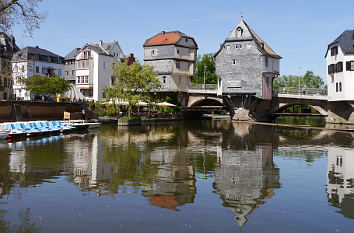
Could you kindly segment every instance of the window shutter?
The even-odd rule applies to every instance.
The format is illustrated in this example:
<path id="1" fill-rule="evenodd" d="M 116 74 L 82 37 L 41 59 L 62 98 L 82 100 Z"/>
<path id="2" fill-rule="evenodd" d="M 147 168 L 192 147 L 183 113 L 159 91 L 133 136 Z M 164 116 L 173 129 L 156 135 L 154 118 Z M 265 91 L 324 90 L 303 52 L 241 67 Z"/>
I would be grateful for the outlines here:
<path id="1" fill-rule="evenodd" d="M 346 62 L 346 70 L 349 71 L 351 70 L 351 63 L 350 62 Z"/>

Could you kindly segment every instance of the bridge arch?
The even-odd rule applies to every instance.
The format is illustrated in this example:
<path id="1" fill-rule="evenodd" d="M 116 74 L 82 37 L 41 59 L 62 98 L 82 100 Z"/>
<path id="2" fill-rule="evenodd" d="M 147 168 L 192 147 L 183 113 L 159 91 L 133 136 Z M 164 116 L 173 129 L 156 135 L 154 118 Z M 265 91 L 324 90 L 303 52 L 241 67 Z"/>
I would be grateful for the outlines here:
<path id="1" fill-rule="evenodd" d="M 289 107 L 298 105 L 298 106 L 302 105 L 303 106 L 307 106 L 315 110 L 320 114 L 323 116 L 327 116 L 328 114 L 328 112 L 323 107 L 319 105 L 311 104 L 300 102 L 294 102 L 290 103 L 279 103 L 279 105 L 274 108 L 273 109 L 272 113 L 273 115 L 277 113 L 279 113 L 283 110 Z"/>
<path id="2" fill-rule="evenodd" d="M 213 97 L 197 97 L 191 98 L 191 96 L 188 102 L 188 107 L 201 106 L 224 106 L 223 100 L 221 98 Z"/>

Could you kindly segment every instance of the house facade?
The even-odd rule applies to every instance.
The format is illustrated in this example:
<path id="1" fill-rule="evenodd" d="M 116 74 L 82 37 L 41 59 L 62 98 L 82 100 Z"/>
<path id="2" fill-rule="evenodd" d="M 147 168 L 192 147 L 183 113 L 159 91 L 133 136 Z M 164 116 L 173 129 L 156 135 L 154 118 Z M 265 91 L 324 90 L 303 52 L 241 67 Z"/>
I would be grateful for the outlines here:
<path id="1" fill-rule="evenodd" d="M 80 51 L 80 48 L 74 48 L 69 54 L 64 57 L 65 61 L 65 67 L 64 76 L 65 80 L 72 84 L 75 84 L 76 80 L 76 60 L 75 56 L 78 51 Z"/>
<path id="2" fill-rule="evenodd" d="M 0 100 L 5 99 L 12 98 L 13 96 L 12 83 L 12 67 L 11 60 L 14 53 L 20 50 L 17 46 L 15 42 L 15 38 L 4 33 L 0 33 Z"/>
<path id="3" fill-rule="evenodd" d="M 328 95 L 328 101 L 354 101 L 354 93 L 352 89 L 354 86 L 354 30 L 346 30 L 337 38 L 333 42 L 328 45 L 327 51 L 325 56 L 327 65 L 327 73 Z"/>
<path id="4" fill-rule="evenodd" d="M 248 95 L 255 96 L 262 99 L 271 99 L 272 97 L 273 80 L 279 73 L 279 60 L 282 58 L 270 48 L 268 44 L 261 39 L 246 23 L 242 18 L 241 20 L 221 45 L 215 55 L 216 73 L 219 79 L 218 82 L 218 95 Z"/>
<path id="5" fill-rule="evenodd" d="M 28 78 L 35 74 L 44 75 L 56 75 L 60 78 L 64 78 L 64 69 L 65 67 L 64 58 L 56 54 L 44 49 L 37 47 L 39 46 L 32 47 L 28 46 L 15 53 L 12 58 L 12 68 L 13 72 L 12 76 L 13 82 L 13 92 L 16 99 L 26 100 L 30 100 L 31 96 L 29 92 L 25 90 L 25 85 L 19 81 L 23 78 Z"/>
<path id="6" fill-rule="evenodd" d="M 188 36 L 181 32 L 177 31 L 166 32 L 162 31 L 162 32 L 148 39 L 144 44 L 144 60 L 145 64 L 150 65 L 154 67 L 154 71 L 158 73 L 158 78 L 161 83 L 161 88 L 157 91 L 172 92 L 187 92 L 188 89 L 195 71 L 195 63 L 197 56 L 198 45 L 192 37 Z"/>
<path id="7" fill-rule="evenodd" d="M 65 68 L 67 80 L 73 82 L 77 88 L 81 91 L 86 98 L 91 101 L 98 101 L 105 98 L 104 89 L 105 87 L 109 87 L 113 84 L 112 73 L 112 68 L 111 66 L 116 59 L 120 61 L 125 58 L 124 54 L 117 41 L 104 43 L 103 40 L 96 44 L 87 44 L 77 50 L 75 49 L 66 56 L 66 68 Z"/>

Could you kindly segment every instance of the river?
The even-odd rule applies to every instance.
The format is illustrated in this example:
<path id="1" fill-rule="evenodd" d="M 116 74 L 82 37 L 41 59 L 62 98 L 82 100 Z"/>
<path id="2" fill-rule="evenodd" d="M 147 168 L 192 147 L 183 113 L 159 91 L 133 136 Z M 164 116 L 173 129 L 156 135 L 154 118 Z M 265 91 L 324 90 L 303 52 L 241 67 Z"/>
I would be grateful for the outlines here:
<path id="1" fill-rule="evenodd" d="M 0 142 L 0 232 L 199 232 L 354 232 L 354 133 L 322 130 L 280 128 L 273 126 L 232 122 L 228 120 L 185 121 L 125 128 L 103 124 L 100 129 L 88 132 L 11 142 Z"/>

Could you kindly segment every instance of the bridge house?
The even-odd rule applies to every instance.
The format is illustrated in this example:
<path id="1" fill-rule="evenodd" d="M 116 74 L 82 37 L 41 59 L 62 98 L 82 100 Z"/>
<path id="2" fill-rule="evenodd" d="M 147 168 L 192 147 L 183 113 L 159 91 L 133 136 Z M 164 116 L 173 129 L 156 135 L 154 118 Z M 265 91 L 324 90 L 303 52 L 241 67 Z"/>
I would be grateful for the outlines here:
<path id="1" fill-rule="evenodd" d="M 354 101 L 354 93 L 352 89 L 354 86 L 354 30 L 346 30 L 337 38 L 333 42 L 328 45 L 327 51 L 325 56 L 327 65 L 327 72 L 328 94 L 328 101 Z"/>
<path id="2" fill-rule="evenodd" d="M 195 71 L 195 61 L 196 61 L 198 45 L 193 38 L 181 32 L 177 31 L 166 32 L 162 30 L 162 32 L 146 40 L 143 46 L 144 48 L 144 58 L 145 64 L 154 66 L 154 71 L 158 73 L 158 78 L 161 83 L 161 87 L 160 91 L 172 92 L 187 92 Z"/>
<path id="3" fill-rule="evenodd" d="M 265 42 L 247 25 L 242 17 L 241 20 L 221 45 L 220 48 L 215 55 L 216 67 L 216 73 L 219 78 L 218 85 L 218 95 L 244 95 L 255 96 L 262 99 L 272 99 L 273 80 L 279 73 L 279 61 L 281 57 L 271 49 L 269 45 Z"/>

